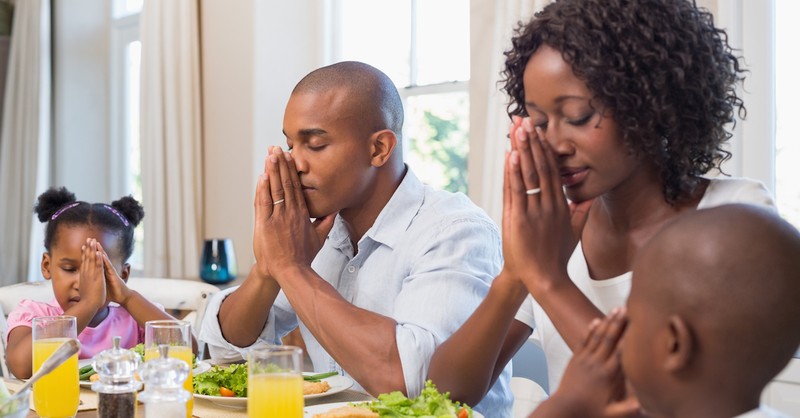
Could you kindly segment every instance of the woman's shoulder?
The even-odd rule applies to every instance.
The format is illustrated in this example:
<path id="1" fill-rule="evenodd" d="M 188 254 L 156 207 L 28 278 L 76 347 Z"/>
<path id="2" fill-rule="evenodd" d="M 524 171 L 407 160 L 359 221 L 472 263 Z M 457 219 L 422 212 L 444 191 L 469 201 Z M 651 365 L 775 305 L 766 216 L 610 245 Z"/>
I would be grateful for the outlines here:
<path id="1" fill-rule="evenodd" d="M 741 203 L 752 204 L 765 207 L 775 208 L 774 199 L 772 195 L 762 182 L 754 179 L 737 177 L 724 177 L 720 176 L 709 179 L 709 183 L 704 195 L 698 205 L 698 209 L 710 208 L 726 204 Z"/>

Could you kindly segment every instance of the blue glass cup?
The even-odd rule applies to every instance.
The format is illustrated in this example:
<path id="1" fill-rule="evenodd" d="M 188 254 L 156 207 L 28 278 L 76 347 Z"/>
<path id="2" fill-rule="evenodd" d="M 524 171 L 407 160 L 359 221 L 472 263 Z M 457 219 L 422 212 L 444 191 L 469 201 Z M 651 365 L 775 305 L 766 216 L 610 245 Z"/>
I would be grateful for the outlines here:
<path id="1" fill-rule="evenodd" d="M 222 284 L 227 283 L 235 279 L 237 274 L 236 261 L 233 244 L 231 239 L 209 239 L 204 241 L 200 264 L 200 276 L 202 280 L 212 284 Z"/>

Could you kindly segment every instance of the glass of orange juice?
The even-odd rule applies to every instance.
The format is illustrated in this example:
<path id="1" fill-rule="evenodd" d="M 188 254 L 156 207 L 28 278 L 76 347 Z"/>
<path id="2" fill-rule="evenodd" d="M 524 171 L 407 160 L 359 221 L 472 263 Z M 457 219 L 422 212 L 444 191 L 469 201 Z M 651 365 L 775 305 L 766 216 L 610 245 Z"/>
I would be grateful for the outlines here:
<path id="1" fill-rule="evenodd" d="M 177 358 L 186 362 L 189 367 L 189 374 L 184 383 L 184 389 L 193 394 L 193 375 L 192 371 L 193 363 L 192 340 L 191 325 L 188 321 L 172 320 L 154 320 L 145 322 L 145 362 L 159 357 L 159 351 L 158 346 L 164 344 L 169 346 L 168 355 L 172 358 Z M 186 418 L 192 418 L 193 402 L 193 396 L 186 403 L 187 407 Z"/>
<path id="2" fill-rule="evenodd" d="M 248 354 L 248 394 L 247 409 L 249 418 L 262 417 L 302 418 L 304 414 L 303 379 L 302 375 L 303 365 L 302 349 L 292 346 L 271 346 L 271 347 L 251 350 Z"/>
<path id="3" fill-rule="evenodd" d="M 33 390 L 34 406 L 39 416 L 47 418 L 58 418 L 75 417 L 79 404 L 79 393 L 78 354 L 76 353 L 50 373 L 44 376 L 33 384 Z M 32 359 L 34 374 L 41 366 L 62 344 L 71 339 L 77 339 L 77 329 L 76 316 L 49 316 L 34 318 L 32 324 L 32 334 L 33 350 Z"/>

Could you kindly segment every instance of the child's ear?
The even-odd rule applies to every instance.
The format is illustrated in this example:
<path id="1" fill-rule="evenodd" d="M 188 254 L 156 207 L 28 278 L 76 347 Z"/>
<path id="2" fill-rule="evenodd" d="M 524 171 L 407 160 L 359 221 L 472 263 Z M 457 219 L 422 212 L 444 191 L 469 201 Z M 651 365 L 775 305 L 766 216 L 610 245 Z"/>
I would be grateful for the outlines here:
<path id="1" fill-rule="evenodd" d="M 677 315 L 673 315 L 669 318 L 668 327 L 668 334 L 665 366 L 668 371 L 673 372 L 678 372 L 685 369 L 690 365 L 694 358 L 696 341 L 690 325 L 681 317 Z"/>
<path id="2" fill-rule="evenodd" d="M 122 268 L 119 272 L 120 278 L 126 283 L 127 283 L 129 276 L 131 267 L 129 263 L 123 263 Z"/>
<path id="3" fill-rule="evenodd" d="M 41 271 L 42 275 L 46 280 L 50 280 L 52 276 L 51 275 L 50 269 L 51 261 L 49 254 L 50 253 L 45 252 L 42 257 L 41 266 Z"/>

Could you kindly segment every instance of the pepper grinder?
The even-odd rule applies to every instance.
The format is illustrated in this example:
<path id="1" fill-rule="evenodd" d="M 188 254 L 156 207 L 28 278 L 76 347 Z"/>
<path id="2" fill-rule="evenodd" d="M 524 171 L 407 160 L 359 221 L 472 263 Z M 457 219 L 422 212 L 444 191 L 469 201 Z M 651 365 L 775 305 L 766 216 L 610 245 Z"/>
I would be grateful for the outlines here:
<path id="1" fill-rule="evenodd" d="M 145 385 L 145 390 L 139 395 L 139 399 L 144 405 L 144 418 L 186 418 L 186 403 L 191 397 L 190 393 L 182 387 L 190 372 L 188 364 L 181 360 L 168 357 L 169 346 L 164 344 L 158 346 L 160 357 L 145 362 L 139 369 L 139 373 Z"/>
<path id="2" fill-rule="evenodd" d="M 112 340 L 112 348 L 101 352 L 94 357 L 93 366 L 99 376 L 99 380 L 92 384 L 92 390 L 98 393 L 98 418 L 135 418 L 136 394 L 142 384 L 136 380 L 134 375 L 141 360 L 138 354 L 130 350 L 120 348 L 121 336 L 115 336 Z"/>

